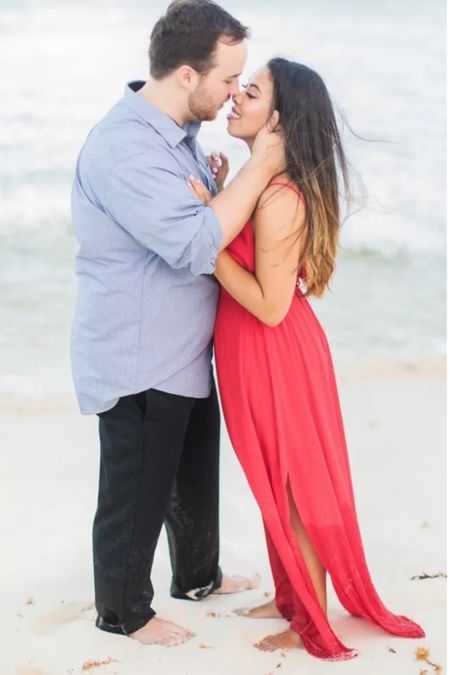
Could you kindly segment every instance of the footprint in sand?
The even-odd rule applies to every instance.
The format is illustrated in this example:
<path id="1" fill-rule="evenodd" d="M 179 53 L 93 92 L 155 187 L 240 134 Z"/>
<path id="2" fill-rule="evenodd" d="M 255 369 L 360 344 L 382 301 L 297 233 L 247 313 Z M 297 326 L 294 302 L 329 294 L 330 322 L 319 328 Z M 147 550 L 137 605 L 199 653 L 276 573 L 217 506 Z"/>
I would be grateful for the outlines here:
<path id="1" fill-rule="evenodd" d="M 94 608 L 94 604 L 86 602 L 71 602 L 45 614 L 41 614 L 33 618 L 31 622 L 32 629 L 39 634 L 47 633 L 62 627 L 66 624 L 77 620 L 83 618 L 83 614 Z"/>

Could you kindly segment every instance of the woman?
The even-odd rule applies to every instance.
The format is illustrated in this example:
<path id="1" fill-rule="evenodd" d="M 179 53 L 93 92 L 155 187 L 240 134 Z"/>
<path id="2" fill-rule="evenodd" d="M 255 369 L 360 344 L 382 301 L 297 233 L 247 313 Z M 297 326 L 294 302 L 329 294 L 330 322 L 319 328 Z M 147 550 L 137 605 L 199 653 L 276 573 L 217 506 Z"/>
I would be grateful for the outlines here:
<path id="1" fill-rule="evenodd" d="M 262 195 L 252 218 L 227 250 L 219 255 L 215 274 L 221 286 L 215 332 L 215 357 L 223 410 L 230 438 L 261 511 L 265 528 L 269 557 L 275 584 L 275 601 L 246 612 L 247 617 L 282 616 L 291 624 L 281 634 L 268 636 L 256 646 L 265 650 L 303 646 L 314 656 L 332 660 L 353 658 L 358 652 L 343 645 L 327 621 L 326 572 L 330 577 L 341 603 L 352 615 L 364 617 L 394 635 L 419 638 L 425 636 L 422 628 L 406 617 L 392 614 L 380 601 L 369 575 L 359 531 L 344 432 L 331 357 L 326 337 L 308 302 L 307 295 L 323 296 L 335 267 L 340 220 L 338 190 L 338 170 L 348 196 L 347 167 L 329 95 L 321 78 L 308 67 L 279 58 L 271 60 L 233 100 L 234 106 L 228 120 L 228 133 L 245 141 L 251 150 L 255 135 L 277 110 L 286 153 L 286 171 L 272 180 Z M 193 181 L 192 190 L 205 201 L 211 197 L 199 181 Z"/>

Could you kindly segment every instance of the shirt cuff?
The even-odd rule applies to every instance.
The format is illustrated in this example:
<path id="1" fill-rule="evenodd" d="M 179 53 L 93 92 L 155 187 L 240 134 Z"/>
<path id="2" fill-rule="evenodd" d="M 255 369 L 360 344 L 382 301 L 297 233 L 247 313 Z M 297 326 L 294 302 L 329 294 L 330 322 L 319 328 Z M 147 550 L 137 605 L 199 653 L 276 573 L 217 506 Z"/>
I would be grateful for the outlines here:
<path id="1" fill-rule="evenodd" d="M 204 210 L 204 227 L 208 228 L 210 233 L 209 248 L 209 264 L 210 268 L 207 273 L 211 274 L 214 272 L 216 265 L 217 257 L 219 253 L 223 238 L 222 228 L 219 220 L 215 212 L 212 208 L 207 206 Z"/>

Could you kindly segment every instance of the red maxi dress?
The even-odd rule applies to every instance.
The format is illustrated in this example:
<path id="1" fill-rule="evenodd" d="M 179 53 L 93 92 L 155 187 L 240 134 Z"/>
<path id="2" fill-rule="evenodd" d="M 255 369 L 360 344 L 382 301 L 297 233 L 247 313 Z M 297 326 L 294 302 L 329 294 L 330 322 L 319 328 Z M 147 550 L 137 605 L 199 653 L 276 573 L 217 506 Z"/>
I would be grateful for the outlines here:
<path id="1" fill-rule="evenodd" d="M 277 327 L 268 327 L 240 305 L 221 287 L 214 337 L 216 367 L 223 411 L 232 444 L 262 513 L 275 589 L 276 607 L 299 635 L 307 651 L 317 657 L 330 660 L 352 659 L 358 652 L 345 646 L 334 633 L 319 603 L 290 525 L 287 486 L 288 479 L 295 505 L 314 547 L 330 577 L 340 602 L 352 615 L 363 617 L 393 635 L 414 638 L 425 637 L 423 629 L 407 617 L 393 614 L 384 606 L 373 585 L 367 565 L 358 524 L 342 418 L 331 355 L 325 334 L 310 305 L 298 287 L 295 293 L 288 314 Z M 250 272 L 255 270 L 253 222 L 249 221 L 227 249 L 235 260 Z"/>

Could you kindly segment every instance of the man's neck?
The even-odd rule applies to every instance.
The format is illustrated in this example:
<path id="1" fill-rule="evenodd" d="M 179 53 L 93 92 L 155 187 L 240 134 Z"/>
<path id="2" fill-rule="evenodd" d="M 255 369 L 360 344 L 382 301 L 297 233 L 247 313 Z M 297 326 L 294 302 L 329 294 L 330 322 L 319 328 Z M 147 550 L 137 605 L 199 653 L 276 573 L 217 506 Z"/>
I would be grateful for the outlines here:
<path id="1" fill-rule="evenodd" d="M 177 123 L 181 128 L 188 120 L 186 110 L 179 105 L 171 87 L 157 81 L 149 79 L 137 93 L 150 103 L 166 114 Z"/>

